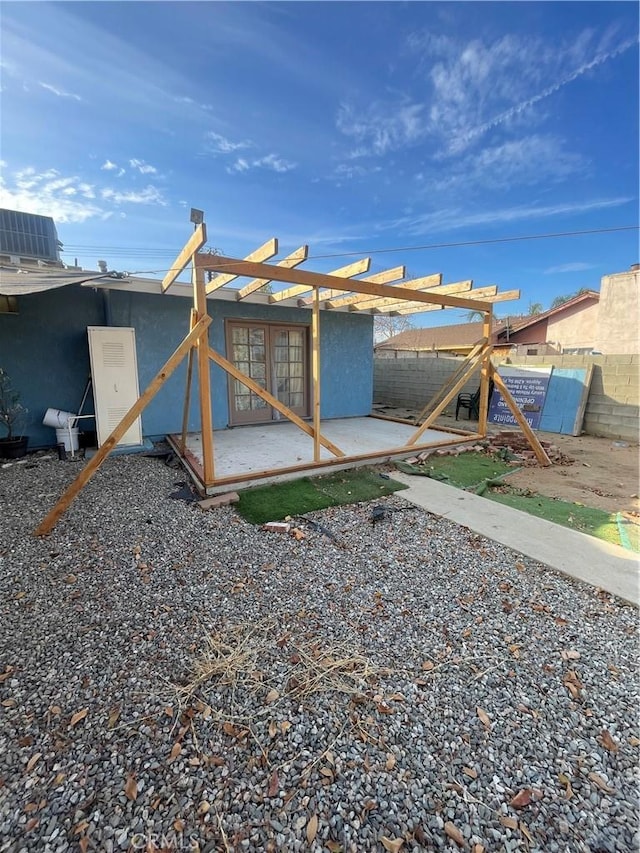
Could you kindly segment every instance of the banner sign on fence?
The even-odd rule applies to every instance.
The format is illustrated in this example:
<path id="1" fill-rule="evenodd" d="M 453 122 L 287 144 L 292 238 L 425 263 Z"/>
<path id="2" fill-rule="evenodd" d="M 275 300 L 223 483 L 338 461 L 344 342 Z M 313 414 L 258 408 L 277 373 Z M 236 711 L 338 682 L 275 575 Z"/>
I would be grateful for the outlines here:
<path id="1" fill-rule="evenodd" d="M 551 373 L 553 367 L 515 367 L 503 365 L 497 371 L 532 429 L 538 429 Z M 514 426 L 518 423 L 497 388 L 492 395 L 488 419 L 490 423 L 507 426 Z"/>

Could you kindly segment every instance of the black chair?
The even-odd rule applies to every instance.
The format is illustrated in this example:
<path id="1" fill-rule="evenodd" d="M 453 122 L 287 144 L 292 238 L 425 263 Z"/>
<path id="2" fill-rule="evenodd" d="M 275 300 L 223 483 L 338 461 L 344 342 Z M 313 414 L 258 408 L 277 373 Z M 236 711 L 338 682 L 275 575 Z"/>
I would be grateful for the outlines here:
<path id="1" fill-rule="evenodd" d="M 468 419 L 479 420 L 479 415 L 480 393 L 481 389 L 480 386 L 474 394 L 464 393 L 458 394 L 456 402 L 456 412 L 455 419 L 458 420 L 458 416 L 461 408 L 468 410 Z M 494 387 L 494 382 L 490 379 L 489 388 L 489 392 L 488 405 L 490 405 Z"/>

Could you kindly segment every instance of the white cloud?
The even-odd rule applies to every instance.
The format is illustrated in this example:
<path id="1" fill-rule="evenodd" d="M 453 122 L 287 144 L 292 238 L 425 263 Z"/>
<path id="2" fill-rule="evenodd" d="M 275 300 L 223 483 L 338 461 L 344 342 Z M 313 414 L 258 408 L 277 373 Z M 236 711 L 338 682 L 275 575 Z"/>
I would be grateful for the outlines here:
<path id="1" fill-rule="evenodd" d="M 341 103 L 336 120 L 337 129 L 346 136 L 355 139 L 359 146 L 350 153 L 350 158 L 372 155 L 383 155 L 389 152 L 415 143 L 422 138 L 426 130 L 425 106 L 403 97 L 398 101 L 375 102 L 358 110 L 351 104 Z"/>
<path id="2" fill-rule="evenodd" d="M 278 155 L 272 153 L 261 158 L 249 160 L 242 158 L 237 158 L 233 165 L 227 168 L 227 172 L 231 174 L 244 172 L 253 168 L 266 169 L 280 173 L 284 173 L 292 170 L 296 168 L 297 164 L 293 162 L 285 160 Z"/>
<path id="3" fill-rule="evenodd" d="M 597 265 L 584 262 L 572 262 L 550 267 L 544 270 L 544 274 L 553 274 L 577 272 L 582 272 L 597 268 Z"/>
<path id="4" fill-rule="evenodd" d="M 521 205 L 505 208 L 491 208 L 473 213 L 464 208 L 451 208 L 439 210 L 413 217 L 407 216 L 385 223 L 381 226 L 383 230 L 400 229 L 406 234 L 414 236 L 451 231 L 463 228 L 544 219 L 559 216 L 573 216 L 593 211 L 623 206 L 633 201 L 632 197 L 619 197 L 608 199 L 599 199 L 583 202 L 569 202 L 550 205 Z"/>
<path id="5" fill-rule="evenodd" d="M 211 131 L 206 134 L 207 146 L 207 152 L 215 154 L 228 154 L 240 150 L 252 147 L 252 143 L 248 140 L 235 142 L 218 133 Z"/>
<path id="6" fill-rule="evenodd" d="M 175 103 L 188 105 L 189 106 L 193 106 L 206 111 L 210 111 L 214 108 L 211 104 L 205 103 L 199 103 L 192 98 L 188 96 L 173 96 L 173 100 Z"/>
<path id="7" fill-rule="evenodd" d="M 50 92 L 58 97 L 67 98 L 73 99 L 77 101 L 82 101 L 82 98 L 77 94 L 65 91 L 50 84 L 39 81 L 38 85 L 42 88 Z"/>
<path id="8" fill-rule="evenodd" d="M 523 124 L 529 126 L 539 118 L 539 104 L 576 79 L 621 54 L 637 43 L 637 39 L 628 39 L 614 46 L 615 31 L 606 32 L 598 41 L 596 31 L 586 29 L 574 36 L 550 40 L 508 34 L 491 42 L 475 39 L 464 42 L 454 38 L 431 33 L 413 34 L 408 41 L 410 51 L 416 56 L 429 90 L 426 94 L 429 100 L 428 130 L 433 136 L 444 140 L 446 153 L 457 155 L 490 130 L 499 126 L 509 130 Z"/>
<path id="9" fill-rule="evenodd" d="M 586 165 L 582 157 L 574 152 L 565 150 L 563 139 L 550 135 L 533 134 L 519 139 L 511 140 L 495 146 L 489 146 L 475 153 L 467 153 L 451 163 L 446 173 L 439 168 L 433 178 L 425 181 L 425 189 L 430 192 L 461 190 L 468 196 L 469 191 L 480 189 L 506 190 L 522 186 L 531 186 L 543 182 L 560 182 L 584 169 Z"/>
<path id="10" fill-rule="evenodd" d="M 101 170 L 110 171 L 117 170 L 119 167 L 113 162 L 108 159 L 104 163 L 101 167 L 100 166 Z"/>
<path id="11" fill-rule="evenodd" d="M 82 222 L 92 218 L 106 219 L 109 213 L 93 202 L 93 189 L 91 185 L 78 181 L 78 177 L 58 177 L 56 170 L 49 170 L 39 173 L 30 167 L 13 173 L 11 181 L 0 178 L 0 206 L 16 210 L 53 217 L 57 223 Z"/>
<path id="12" fill-rule="evenodd" d="M 100 192 L 101 197 L 106 200 L 111 201 L 118 205 L 123 203 L 136 204 L 157 204 L 165 207 L 167 203 L 159 189 L 149 184 L 144 190 L 115 190 L 112 188 L 103 188 Z"/>
<path id="13" fill-rule="evenodd" d="M 142 174 L 157 174 L 157 168 L 149 164 L 142 160 L 138 159 L 130 159 L 129 162 L 130 167 L 137 170 Z"/>

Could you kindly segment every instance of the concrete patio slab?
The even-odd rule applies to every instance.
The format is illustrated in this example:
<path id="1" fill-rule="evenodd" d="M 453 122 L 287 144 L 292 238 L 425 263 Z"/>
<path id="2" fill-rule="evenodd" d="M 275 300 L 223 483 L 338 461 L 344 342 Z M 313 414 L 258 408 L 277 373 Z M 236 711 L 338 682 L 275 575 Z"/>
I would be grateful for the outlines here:
<path id="1" fill-rule="evenodd" d="M 395 472 L 392 478 L 409 486 L 400 496 L 436 515 L 440 515 L 543 563 L 553 569 L 606 591 L 640 607 L 640 561 L 637 555 L 623 548 L 572 530 L 431 479 Z"/>

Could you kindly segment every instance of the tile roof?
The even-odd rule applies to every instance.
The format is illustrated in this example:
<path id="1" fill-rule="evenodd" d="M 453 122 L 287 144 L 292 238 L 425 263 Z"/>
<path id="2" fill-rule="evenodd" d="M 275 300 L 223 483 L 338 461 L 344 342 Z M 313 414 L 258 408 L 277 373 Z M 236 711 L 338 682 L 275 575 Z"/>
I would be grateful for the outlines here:
<path id="1" fill-rule="evenodd" d="M 465 347 L 471 347 L 482 338 L 483 325 L 482 321 L 464 323 L 427 328 L 412 329 L 400 333 L 377 345 L 375 349 L 426 350 L 444 350 Z M 494 333 L 505 325 L 504 321 L 495 320 L 493 328 Z"/>

